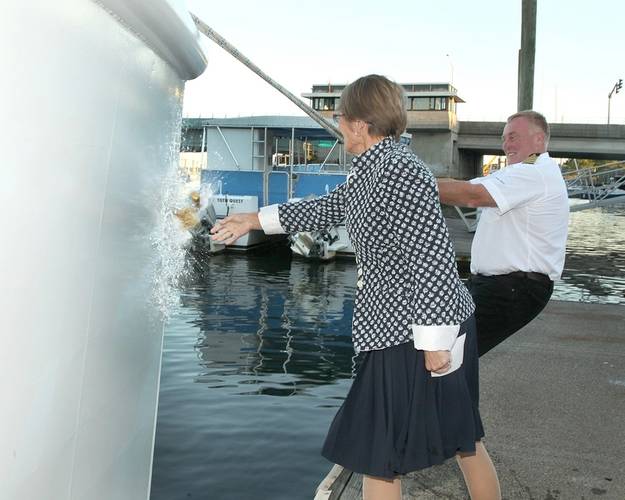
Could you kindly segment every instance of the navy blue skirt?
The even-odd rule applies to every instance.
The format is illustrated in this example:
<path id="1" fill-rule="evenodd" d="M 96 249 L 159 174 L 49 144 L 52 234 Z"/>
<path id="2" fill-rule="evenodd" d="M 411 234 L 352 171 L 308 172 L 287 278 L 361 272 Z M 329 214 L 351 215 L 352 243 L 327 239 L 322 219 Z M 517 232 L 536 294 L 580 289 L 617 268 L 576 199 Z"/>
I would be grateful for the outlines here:
<path id="1" fill-rule="evenodd" d="M 478 357 L 474 317 L 472 316 L 462 324 L 459 335 L 466 333 L 463 364 L 454 372 L 441 377 L 432 377 L 425 367 L 423 351 L 416 350 L 412 342 L 380 350 L 365 352 L 348 396 L 334 418 L 323 447 L 322 455 L 332 462 L 341 465 L 351 471 L 372 476 L 390 478 L 441 463 L 459 452 L 475 452 L 475 442 L 485 436 L 478 408 L 479 398 Z"/>

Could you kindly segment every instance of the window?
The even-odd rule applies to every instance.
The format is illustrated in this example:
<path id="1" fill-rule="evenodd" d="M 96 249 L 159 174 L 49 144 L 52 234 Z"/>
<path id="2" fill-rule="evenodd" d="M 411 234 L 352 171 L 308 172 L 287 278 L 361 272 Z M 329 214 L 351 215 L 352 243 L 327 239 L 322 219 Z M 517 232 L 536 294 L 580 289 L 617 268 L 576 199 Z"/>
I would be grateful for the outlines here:
<path id="1" fill-rule="evenodd" d="M 430 109 L 429 98 L 423 97 L 414 97 L 410 99 L 410 110 L 426 110 Z"/>
<path id="2" fill-rule="evenodd" d="M 335 109 L 335 104 L 336 98 L 326 97 L 318 97 L 313 99 L 313 109 L 320 111 L 331 111 Z"/>
<path id="3" fill-rule="evenodd" d="M 447 104 L 447 98 L 443 97 L 437 97 L 433 98 L 430 98 L 430 109 L 435 110 L 446 110 Z"/>
<path id="4" fill-rule="evenodd" d="M 408 104 L 408 110 L 413 111 L 418 111 L 437 110 L 439 111 L 448 109 L 448 97 L 410 97 Z"/>

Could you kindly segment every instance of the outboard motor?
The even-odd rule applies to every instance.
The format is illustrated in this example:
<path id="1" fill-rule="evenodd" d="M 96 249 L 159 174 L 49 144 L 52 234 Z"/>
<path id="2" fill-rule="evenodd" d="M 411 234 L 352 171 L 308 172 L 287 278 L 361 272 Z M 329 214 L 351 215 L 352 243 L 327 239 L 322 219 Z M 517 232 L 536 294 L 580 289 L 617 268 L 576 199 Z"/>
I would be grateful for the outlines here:
<path id="1" fill-rule="evenodd" d="M 328 260 L 335 257 L 337 248 L 332 245 L 340 239 L 335 227 L 332 228 L 319 230 L 312 232 L 299 232 L 289 236 L 291 243 L 291 250 L 295 253 L 304 257 L 323 260 Z"/>

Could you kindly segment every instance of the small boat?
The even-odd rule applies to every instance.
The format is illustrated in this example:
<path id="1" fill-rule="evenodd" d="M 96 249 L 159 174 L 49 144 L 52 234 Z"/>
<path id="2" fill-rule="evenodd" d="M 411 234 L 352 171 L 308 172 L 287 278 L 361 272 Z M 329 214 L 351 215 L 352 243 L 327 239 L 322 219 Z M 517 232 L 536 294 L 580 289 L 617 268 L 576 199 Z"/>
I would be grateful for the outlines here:
<path id="1" fill-rule="evenodd" d="M 258 197 L 250 195 L 240 195 L 218 194 L 216 195 L 207 195 L 207 205 L 213 207 L 215 216 L 215 220 L 220 220 L 232 214 L 241 213 L 256 212 L 259 210 L 258 203 Z M 235 241 L 229 248 L 236 250 L 245 250 L 267 242 L 270 238 L 261 230 L 253 230 Z"/>
<path id="2" fill-rule="evenodd" d="M 289 236 L 291 250 L 296 254 L 306 258 L 324 260 L 329 260 L 334 258 L 338 252 L 344 251 L 348 248 L 349 244 L 342 241 L 336 227 L 320 230 L 312 232 L 299 232 Z"/>

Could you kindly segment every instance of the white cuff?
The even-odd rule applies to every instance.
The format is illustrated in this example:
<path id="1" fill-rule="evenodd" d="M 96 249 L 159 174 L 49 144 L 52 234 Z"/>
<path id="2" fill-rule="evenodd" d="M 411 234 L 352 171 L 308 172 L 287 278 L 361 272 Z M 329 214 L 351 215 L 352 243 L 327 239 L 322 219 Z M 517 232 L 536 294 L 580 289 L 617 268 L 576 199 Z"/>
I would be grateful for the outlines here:
<path id="1" fill-rule="evenodd" d="M 439 377 L 447 375 L 457 370 L 463 363 L 464 349 L 464 345 L 466 337 L 466 333 L 457 338 L 450 351 L 450 364 L 449 368 L 446 372 L 442 373 L 430 372 L 432 377 Z"/>
<path id="2" fill-rule="evenodd" d="M 431 325 L 429 326 L 412 324 L 414 347 L 419 350 L 430 351 L 436 351 L 451 350 L 460 330 L 460 325 Z"/>
<path id="3" fill-rule="evenodd" d="M 278 208 L 278 204 L 266 206 L 261 208 L 258 214 L 259 221 L 263 230 L 267 234 L 286 234 L 286 232 L 280 224 Z"/>

